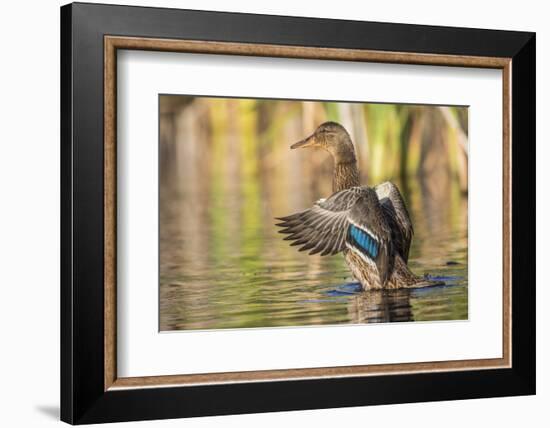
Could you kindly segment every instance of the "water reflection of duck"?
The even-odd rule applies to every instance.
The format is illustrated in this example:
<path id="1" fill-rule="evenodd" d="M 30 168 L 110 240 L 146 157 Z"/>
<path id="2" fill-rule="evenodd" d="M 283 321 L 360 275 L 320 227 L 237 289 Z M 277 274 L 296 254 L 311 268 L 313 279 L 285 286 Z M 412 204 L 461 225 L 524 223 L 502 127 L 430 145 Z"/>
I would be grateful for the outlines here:
<path id="1" fill-rule="evenodd" d="M 343 126 L 334 122 L 326 122 L 319 126 L 313 134 L 303 140 L 293 144 L 291 148 L 319 147 L 329 152 L 334 160 L 333 195 L 326 199 L 319 200 L 309 209 L 289 216 L 278 218 L 282 222 L 277 225 L 283 228 L 280 232 L 288 235 L 285 240 L 293 241 L 291 246 L 301 246 L 300 251 L 311 250 L 308 254 L 332 255 L 342 252 L 349 267 L 354 276 L 361 284 L 364 290 L 422 287 L 438 284 L 415 275 L 409 269 L 407 264 L 413 229 L 406 206 L 397 187 L 392 182 L 385 182 L 373 188 L 360 185 L 359 174 L 354 147 L 349 135 Z"/>
<path id="2" fill-rule="evenodd" d="M 410 296 L 413 291 L 409 289 L 402 288 L 393 290 L 373 290 L 367 293 L 359 293 L 355 295 L 349 300 L 348 307 L 348 313 L 350 321 L 355 324 L 364 323 L 375 323 L 398 322 L 414 321 L 414 317 L 410 300 Z"/>

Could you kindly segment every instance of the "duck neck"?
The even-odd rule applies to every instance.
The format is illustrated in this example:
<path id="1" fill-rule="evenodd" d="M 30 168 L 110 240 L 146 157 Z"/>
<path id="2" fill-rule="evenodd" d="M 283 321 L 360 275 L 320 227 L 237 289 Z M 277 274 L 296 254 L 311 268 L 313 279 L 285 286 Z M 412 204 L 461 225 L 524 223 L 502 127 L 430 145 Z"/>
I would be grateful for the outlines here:
<path id="1" fill-rule="evenodd" d="M 344 161 L 335 160 L 335 164 L 333 178 L 333 185 L 332 185 L 334 193 L 352 187 L 360 185 L 359 172 L 356 160 L 354 156 L 353 159 L 347 159 Z"/>

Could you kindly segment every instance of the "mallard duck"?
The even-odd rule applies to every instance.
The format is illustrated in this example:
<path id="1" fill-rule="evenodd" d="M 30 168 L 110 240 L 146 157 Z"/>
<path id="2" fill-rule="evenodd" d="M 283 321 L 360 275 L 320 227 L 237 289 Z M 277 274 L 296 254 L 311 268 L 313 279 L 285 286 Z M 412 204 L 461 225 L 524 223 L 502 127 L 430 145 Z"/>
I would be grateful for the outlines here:
<path id="1" fill-rule="evenodd" d="M 333 194 L 329 198 L 319 200 L 310 208 L 292 215 L 277 218 L 281 233 L 289 235 L 283 239 L 291 241 L 291 246 L 300 246 L 299 251 L 310 250 L 308 254 L 333 255 L 342 252 L 353 275 L 361 284 L 363 290 L 421 287 L 439 284 L 413 274 L 407 266 L 409 251 L 413 234 L 413 226 L 404 201 L 397 186 L 390 182 L 385 182 L 373 188 L 360 185 L 359 173 L 354 146 L 349 134 L 343 126 L 334 122 L 326 122 L 319 126 L 312 135 L 292 145 L 291 149 L 319 147 L 329 152 L 334 159 L 334 169 L 332 186 Z"/>

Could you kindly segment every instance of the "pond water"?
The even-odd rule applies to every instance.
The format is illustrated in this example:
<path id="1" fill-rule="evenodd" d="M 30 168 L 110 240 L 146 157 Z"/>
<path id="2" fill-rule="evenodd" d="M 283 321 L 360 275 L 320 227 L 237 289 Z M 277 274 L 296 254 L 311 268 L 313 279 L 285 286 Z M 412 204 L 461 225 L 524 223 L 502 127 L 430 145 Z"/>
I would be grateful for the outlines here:
<path id="1" fill-rule="evenodd" d="M 405 195 L 415 230 L 409 262 L 412 271 L 419 275 L 426 274 L 444 281 L 446 285 L 423 289 L 362 292 L 351 276 L 341 255 L 321 257 L 300 253 L 278 234 L 274 218 L 306 208 L 319 197 L 327 196 L 330 176 L 322 186 L 311 186 L 307 183 L 292 183 L 284 185 L 271 175 L 248 179 L 229 180 L 215 171 L 205 171 L 197 167 L 181 168 L 185 160 L 167 162 L 161 166 L 160 223 L 160 330 L 217 329 L 416 321 L 463 320 L 468 318 L 467 259 L 467 198 L 450 184 L 436 180 L 411 179 L 404 185 L 398 183 Z M 208 180 L 195 180 L 201 174 L 207 174 Z M 292 190 L 304 187 L 309 191 Z"/>

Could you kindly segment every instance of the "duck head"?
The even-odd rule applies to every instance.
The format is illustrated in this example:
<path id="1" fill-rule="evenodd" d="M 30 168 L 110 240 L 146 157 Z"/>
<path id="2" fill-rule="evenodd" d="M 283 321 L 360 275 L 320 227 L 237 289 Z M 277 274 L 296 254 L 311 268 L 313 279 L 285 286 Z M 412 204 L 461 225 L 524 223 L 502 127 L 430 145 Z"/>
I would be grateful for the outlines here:
<path id="1" fill-rule="evenodd" d="M 289 148 L 293 149 L 311 147 L 319 147 L 325 150 L 331 154 L 337 162 L 346 163 L 351 162 L 355 162 L 355 152 L 353 144 L 349 135 L 345 128 L 341 125 L 335 122 L 325 122 L 318 127 L 313 134 L 302 140 L 294 144 Z"/>

